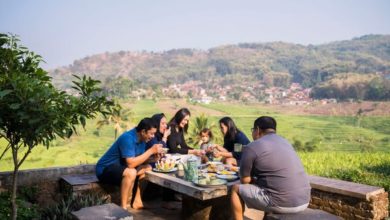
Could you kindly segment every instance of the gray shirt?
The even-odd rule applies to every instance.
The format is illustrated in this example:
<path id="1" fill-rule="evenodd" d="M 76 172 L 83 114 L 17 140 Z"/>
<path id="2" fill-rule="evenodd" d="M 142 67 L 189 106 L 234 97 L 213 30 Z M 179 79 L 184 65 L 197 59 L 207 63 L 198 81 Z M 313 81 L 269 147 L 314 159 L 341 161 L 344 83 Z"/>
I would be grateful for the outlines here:
<path id="1" fill-rule="evenodd" d="M 240 167 L 240 173 L 241 177 L 245 177 L 250 176 L 255 179 L 255 184 L 264 189 L 270 200 L 272 206 L 287 207 L 296 207 L 310 202 L 310 193 L 311 189 L 308 178 L 304 170 L 302 163 L 291 145 L 285 139 L 274 133 L 270 133 L 244 147 L 243 150 Z"/>

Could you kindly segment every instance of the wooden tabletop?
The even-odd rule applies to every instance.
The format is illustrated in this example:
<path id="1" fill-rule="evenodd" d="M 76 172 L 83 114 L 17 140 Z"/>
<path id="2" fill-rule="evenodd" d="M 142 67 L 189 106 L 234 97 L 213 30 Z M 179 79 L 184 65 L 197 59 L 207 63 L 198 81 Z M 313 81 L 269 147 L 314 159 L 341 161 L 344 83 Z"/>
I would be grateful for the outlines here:
<path id="1" fill-rule="evenodd" d="M 173 190 L 180 193 L 202 200 L 207 200 L 227 195 L 229 190 L 232 185 L 239 183 L 239 180 L 230 182 L 226 185 L 219 186 L 214 188 L 206 188 L 197 186 L 190 182 L 180 178 L 176 177 L 176 175 L 180 176 L 180 172 L 185 172 L 183 171 L 177 171 L 174 173 L 160 173 L 152 171 L 146 171 L 146 179 L 151 182 L 156 184 Z"/>

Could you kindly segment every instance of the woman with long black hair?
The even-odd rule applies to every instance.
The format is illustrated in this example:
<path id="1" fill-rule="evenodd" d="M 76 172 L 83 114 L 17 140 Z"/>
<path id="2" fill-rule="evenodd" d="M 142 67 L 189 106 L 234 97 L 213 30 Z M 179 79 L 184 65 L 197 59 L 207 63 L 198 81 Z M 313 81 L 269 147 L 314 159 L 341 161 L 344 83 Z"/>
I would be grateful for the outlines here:
<path id="1" fill-rule="evenodd" d="M 190 115 L 190 111 L 186 108 L 181 108 L 183 109 L 178 110 L 172 119 L 170 120 L 169 125 L 171 129 L 171 133 L 168 138 L 167 143 L 168 146 L 170 150 L 169 151 L 170 153 L 189 154 L 193 154 L 197 156 L 202 156 L 205 152 L 201 150 L 194 149 L 188 146 L 186 142 L 184 137 L 184 133 L 187 133 L 189 123 Z"/>
<path id="2" fill-rule="evenodd" d="M 220 157 L 222 156 L 225 163 L 228 164 L 237 166 L 237 161 L 240 160 L 241 154 L 241 152 L 235 152 L 234 149 L 234 145 L 236 144 L 240 144 L 243 146 L 249 144 L 250 142 L 249 140 L 243 132 L 238 129 L 233 120 L 229 117 L 224 117 L 219 120 L 220 129 L 224 137 L 224 142 L 223 147 L 216 145 L 215 148 L 217 149 L 214 153 L 214 157 Z"/>
<path id="3" fill-rule="evenodd" d="M 156 124 L 157 126 L 157 130 L 153 139 L 152 139 L 147 143 L 146 144 L 146 150 L 155 144 L 162 144 L 164 149 L 165 148 L 167 147 L 167 139 L 171 132 L 170 128 L 168 128 L 167 119 L 164 113 L 156 113 L 158 114 L 154 114 L 151 118 Z"/>

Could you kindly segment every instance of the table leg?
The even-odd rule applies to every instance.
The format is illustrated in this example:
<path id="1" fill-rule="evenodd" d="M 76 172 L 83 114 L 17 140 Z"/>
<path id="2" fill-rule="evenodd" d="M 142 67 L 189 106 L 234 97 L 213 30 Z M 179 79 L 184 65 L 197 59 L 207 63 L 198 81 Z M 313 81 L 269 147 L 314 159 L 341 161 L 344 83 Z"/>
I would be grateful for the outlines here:
<path id="1" fill-rule="evenodd" d="M 191 220 L 208 220 L 206 219 L 215 220 L 223 219 L 226 220 L 232 219 L 232 213 L 230 203 L 230 196 L 224 196 L 219 198 L 207 200 L 204 201 L 193 198 L 189 196 L 183 195 L 182 206 L 182 219 Z"/>

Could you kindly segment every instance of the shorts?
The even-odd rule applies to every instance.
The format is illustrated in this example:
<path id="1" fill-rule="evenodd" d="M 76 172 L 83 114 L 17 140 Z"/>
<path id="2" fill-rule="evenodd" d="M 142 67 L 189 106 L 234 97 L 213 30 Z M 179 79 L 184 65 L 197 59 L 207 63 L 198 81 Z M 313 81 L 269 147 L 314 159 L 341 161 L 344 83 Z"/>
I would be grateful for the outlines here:
<path id="1" fill-rule="evenodd" d="M 240 197 L 244 200 L 244 202 L 248 208 L 252 208 L 265 211 L 267 207 L 268 207 L 272 204 L 270 204 L 270 199 L 268 195 L 266 195 L 265 190 L 255 185 L 251 184 L 240 184 L 239 187 L 239 193 Z"/>
<path id="2" fill-rule="evenodd" d="M 98 178 L 100 182 L 115 185 L 120 186 L 122 181 L 124 171 L 127 167 L 128 166 L 117 164 L 112 164 L 104 168 L 103 172 Z"/>
<path id="3" fill-rule="evenodd" d="M 240 196 L 244 201 L 248 208 L 252 208 L 260 210 L 267 212 L 282 213 L 295 213 L 300 212 L 304 210 L 308 207 L 309 203 L 305 204 L 295 207 L 285 207 L 273 206 L 271 205 L 269 196 L 266 194 L 265 190 L 256 185 L 250 184 L 240 184 L 239 187 L 239 194 Z"/>

